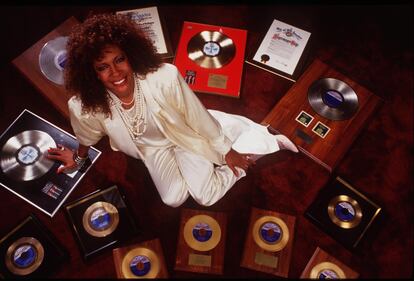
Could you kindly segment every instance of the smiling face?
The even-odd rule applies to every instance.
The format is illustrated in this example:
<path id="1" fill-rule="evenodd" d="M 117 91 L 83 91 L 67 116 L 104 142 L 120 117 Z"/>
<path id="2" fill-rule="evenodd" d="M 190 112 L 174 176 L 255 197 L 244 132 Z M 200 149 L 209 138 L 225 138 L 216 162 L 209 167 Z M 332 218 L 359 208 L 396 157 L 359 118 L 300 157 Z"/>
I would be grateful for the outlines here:
<path id="1" fill-rule="evenodd" d="M 133 71 L 125 54 L 120 48 L 114 45 L 109 45 L 104 47 L 101 54 L 94 62 L 94 68 L 97 74 L 98 78 L 103 84 L 105 88 L 109 90 L 122 100 L 130 100 L 133 94 L 134 84 Z"/>

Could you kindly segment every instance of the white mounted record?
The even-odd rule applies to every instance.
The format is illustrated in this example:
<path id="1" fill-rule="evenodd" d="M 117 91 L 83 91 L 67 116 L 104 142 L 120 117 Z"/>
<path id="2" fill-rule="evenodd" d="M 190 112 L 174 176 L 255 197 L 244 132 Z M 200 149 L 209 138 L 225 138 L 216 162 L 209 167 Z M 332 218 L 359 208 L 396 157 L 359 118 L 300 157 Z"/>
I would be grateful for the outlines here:
<path id="1" fill-rule="evenodd" d="M 66 45 L 68 38 L 67 36 L 61 36 L 47 42 L 42 48 L 39 55 L 39 66 L 41 71 L 45 76 L 49 80 L 59 85 L 64 85 L 64 77 L 63 73 L 67 57 Z"/>

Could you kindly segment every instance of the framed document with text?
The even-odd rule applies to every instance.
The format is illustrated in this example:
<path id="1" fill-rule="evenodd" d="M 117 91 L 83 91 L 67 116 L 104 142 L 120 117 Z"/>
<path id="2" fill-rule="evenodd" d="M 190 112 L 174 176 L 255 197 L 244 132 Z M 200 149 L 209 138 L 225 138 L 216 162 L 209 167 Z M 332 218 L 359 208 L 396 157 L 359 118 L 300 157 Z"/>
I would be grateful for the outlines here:
<path id="1" fill-rule="evenodd" d="M 170 41 L 166 27 L 159 14 L 158 9 L 156 6 L 142 8 L 130 10 L 118 11 L 117 14 L 125 14 L 132 18 L 142 29 L 145 33 L 152 41 L 161 57 L 165 59 L 172 58 L 173 54 Z"/>
<path id="2" fill-rule="evenodd" d="M 305 53 L 308 49 L 311 33 L 278 20 L 274 19 L 270 27 L 258 46 L 246 62 L 270 72 L 276 74 L 294 82 L 295 82 L 300 75 L 304 63 Z"/>

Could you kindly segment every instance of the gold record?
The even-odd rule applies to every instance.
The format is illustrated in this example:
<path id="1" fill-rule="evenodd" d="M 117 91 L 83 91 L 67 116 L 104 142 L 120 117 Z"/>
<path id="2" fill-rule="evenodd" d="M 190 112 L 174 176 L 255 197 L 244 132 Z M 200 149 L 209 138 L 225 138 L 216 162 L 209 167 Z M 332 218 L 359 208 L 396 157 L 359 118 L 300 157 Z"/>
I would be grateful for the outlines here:
<path id="1" fill-rule="evenodd" d="M 156 253 L 149 249 L 144 247 L 140 247 L 131 250 L 124 256 L 121 267 L 122 273 L 124 278 L 154 278 L 158 276 L 160 270 L 160 266 L 159 259 Z"/>
<path id="2" fill-rule="evenodd" d="M 309 278 L 314 279 L 345 279 L 346 277 L 345 273 L 343 271 L 340 267 L 333 263 L 329 262 L 322 262 L 313 267 L 310 273 L 310 274 Z"/>
<path id="3" fill-rule="evenodd" d="M 261 216 L 254 224 L 252 230 L 253 234 L 253 238 L 257 245 L 263 249 L 272 252 L 281 251 L 287 244 L 289 240 L 289 231 L 287 226 L 285 222 L 281 219 L 277 217 L 271 216 Z"/>
<path id="4" fill-rule="evenodd" d="M 96 202 L 87 208 L 87 209 L 84 213 L 82 222 L 85 229 L 90 235 L 97 237 L 104 237 L 110 234 L 115 230 L 118 225 L 119 221 L 119 214 L 117 208 L 110 203 L 100 201 Z"/>
<path id="5" fill-rule="evenodd" d="M 216 247 L 219 242 L 221 238 L 221 230 L 219 225 L 217 221 L 210 216 L 206 215 L 195 215 L 186 222 L 184 226 L 184 239 L 186 242 L 192 249 L 200 251 L 208 251 Z"/>
<path id="6" fill-rule="evenodd" d="M 17 275 L 27 275 L 33 272 L 40 266 L 43 261 L 44 257 L 44 249 L 40 242 L 36 239 L 32 237 L 22 237 L 10 245 L 6 253 L 5 260 L 7 268 L 13 273 Z"/>
<path id="7" fill-rule="evenodd" d="M 220 68 L 229 63 L 233 58 L 235 54 L 235 47 L 233 41 L 228 37 L 222 33 L 217 31 L 202 31 L 191 38 L 189 42 L 187 47 L 188 57 L 192 60 L 198 65 L 204 68 L 215 69 Z"/>
<path id="8" fill-rule="evenodd" d="M 346 195 L 340 195 L 331 199 L 331 200 L 328 206 L 328 214 L 330 218 L 334 223 L 342 228 L 348 229 L 356 227 L 360 222 L 363 215 L 360 207 L 357 201 Z"/>

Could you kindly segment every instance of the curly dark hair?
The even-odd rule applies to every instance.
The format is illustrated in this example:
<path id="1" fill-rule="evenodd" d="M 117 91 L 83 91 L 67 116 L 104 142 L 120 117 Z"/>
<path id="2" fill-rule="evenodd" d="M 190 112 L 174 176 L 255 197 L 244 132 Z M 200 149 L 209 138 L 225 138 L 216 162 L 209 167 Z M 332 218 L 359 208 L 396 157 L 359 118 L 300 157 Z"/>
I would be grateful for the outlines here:
<path id="1" fill-rule="evenodd" d="M 111 116 L 109 104 L 109 96 L 100 80 L 99 81 L 93 66 L 93 62 L 100 56 L 104 47 L 109 44 L 115 45 L 124 51 L 134 72 L 142 76 L 154 71 L 158 69 L 162 63 L 160 56 L 156 53 L 156 48 L 143 32 L 132 19 L 125 15 L 117 14 L 97 14 L 89 17 L 81 24 L 74 27 L 69 37 L 67 45 L 67 61 L 65 67 L 65 88 L 81 98 L 83 112 L 93 113 L 102 112 L 107 116 Z"/>

